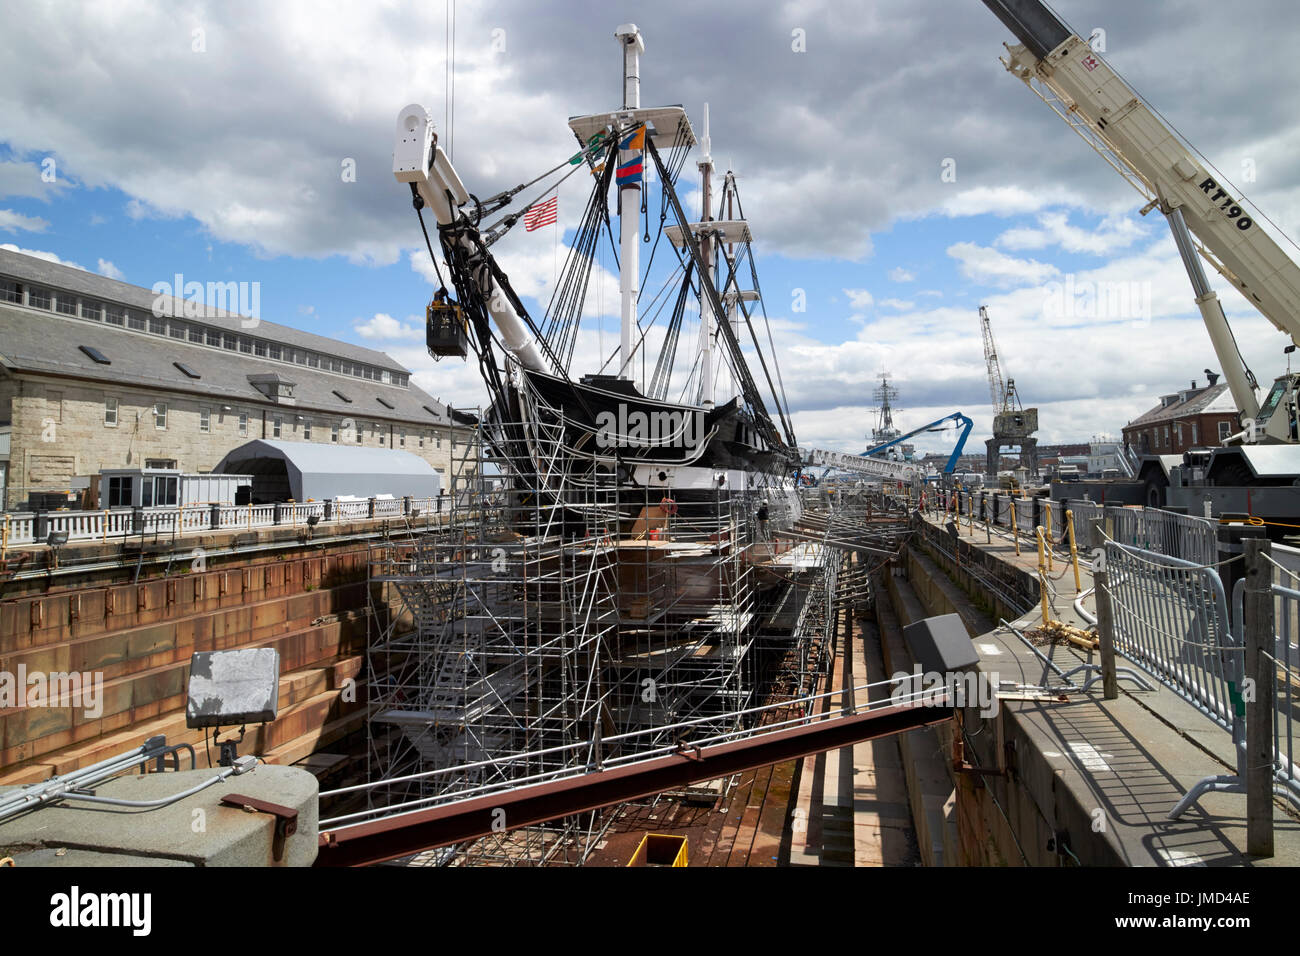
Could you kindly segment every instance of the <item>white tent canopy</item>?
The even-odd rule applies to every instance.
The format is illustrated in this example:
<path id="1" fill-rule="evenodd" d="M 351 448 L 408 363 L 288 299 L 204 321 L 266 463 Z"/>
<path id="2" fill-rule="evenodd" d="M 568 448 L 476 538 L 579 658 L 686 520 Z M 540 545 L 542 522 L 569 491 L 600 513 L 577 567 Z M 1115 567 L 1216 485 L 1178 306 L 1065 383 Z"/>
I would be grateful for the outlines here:
<path id="1" fill-rule="evenodd" d="M 367 497 L 384 495 L 422 497 L 436 497 L 441 491 L 441 476 L 427 461 L 411 453 L 396 449 L 357 447 L 335 444 L 253 440 L 230 451 L 214 469 L 215 473 L 253 475 L 253 500 L 259 502 L 320 500 L 346 496 Z"/>

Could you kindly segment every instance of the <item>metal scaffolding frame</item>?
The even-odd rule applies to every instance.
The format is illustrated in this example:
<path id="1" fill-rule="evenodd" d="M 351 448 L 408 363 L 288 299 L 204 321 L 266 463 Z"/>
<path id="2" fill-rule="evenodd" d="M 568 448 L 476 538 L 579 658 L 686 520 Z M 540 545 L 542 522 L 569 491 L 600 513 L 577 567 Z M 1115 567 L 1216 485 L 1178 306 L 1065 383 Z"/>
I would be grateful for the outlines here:
<path id="1" fill-rule="evenodd" d="M 453 466 L 449 520 L 439 529 L 373 545 L 370 556 L 371 629 L 366 660 L 371 704 L 365 815 L 376 815 L 509 788 L 541 775 L 598 769 L 605 760 L 745 730 L 764 686 L 791 699 L 817 692 L 833 658 L 836 585 L 846 557 L 842 545 L 768 539 L 755 518 L 759 500 L 768 502 L 770 525 L 789 528 L 801 517 L 801 503 L 759 487 L 723 487 L 669 502 L 661 489 L 621 484 L 607 460 L 568 447 L 564 414 L 525 392 L 523 421 L 506 424 L 480 416 L 479 434 Z M 513 830 L 442 851 L 407 862 L 463 865 L 576 864 L 585 860 L 615 815 L 609 810 Z M 720 796 L 726 781 L 703 788 Z"/>

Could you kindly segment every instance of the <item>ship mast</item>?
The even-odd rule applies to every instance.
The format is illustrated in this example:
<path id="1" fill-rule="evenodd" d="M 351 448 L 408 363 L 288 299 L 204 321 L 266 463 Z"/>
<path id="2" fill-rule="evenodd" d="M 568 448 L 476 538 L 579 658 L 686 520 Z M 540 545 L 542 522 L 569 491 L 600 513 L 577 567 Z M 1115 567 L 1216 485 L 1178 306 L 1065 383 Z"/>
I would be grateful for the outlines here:
<path id="1" fill-rule="evenodd" d="M 700 404 L 706 408 L 714 406 L 714 391 L 712 349 L 714 335 L 712 309 L 708 297 L 701 297 L 700 367 Z M 697 165 L 701 173 L 703 222 L 711 221 L 712 185 L 712 174 L 714 167 L 711 155 L 711 140 L 709 132 L 709 112 L 707 102 L 704 106 L 704 120 L 702 144 L 703 157 Z M 703 232 L 701 236 L 701 257 L 706 275 L 711 274 L 712 267 L 713 245 L 711 233 Z"/>
<path id="2" fill-rule="evenodd" d="M 619 189 L 621 327 L 619 369 L 618 377 L 626 379 L 633 378 L 633 343 L 637 322 L 640 238 L 638 234 L 641 182 L 623 182 Z M 623 49 L 623 110 L 639 110 L 640 104 L 639 56 L 646 50 L 643 39 L 635 23 L 618 26 L 615 35 Z M 619 149 L 618 164 L 620 168 L 640 157 L 642 151 Z"/>

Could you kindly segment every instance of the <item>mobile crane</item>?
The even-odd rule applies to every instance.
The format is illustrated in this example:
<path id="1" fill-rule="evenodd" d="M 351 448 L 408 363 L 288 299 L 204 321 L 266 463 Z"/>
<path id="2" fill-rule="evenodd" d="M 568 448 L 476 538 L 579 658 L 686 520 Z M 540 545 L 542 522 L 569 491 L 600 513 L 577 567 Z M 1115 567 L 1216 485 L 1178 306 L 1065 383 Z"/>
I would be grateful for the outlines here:
<path id="1" fill-rule="evenodd" d="M 1006 70 L 1022 81 L 1146 199 L 1142 214 L 1158 208 L 1167 218 L 1212 344 L 1240 417 L 1241 429 L 1216 448 L 1186 453 L 1182 465 L 1167 467 L 1157 458 L 1143 459 L 1138 477 L 1146 483 L 1148 505 L 1166 505 L 1199 514 L 1204 506 L 1219 514 L 1249 514 L 1264 518 L 1300 514 L 1300 435 L 1297 431 L 1298 372 L 1277 376 L 1262 403 L 1257 398 L 1258 383 L 1240 354 L 1218 298 L 1207 280 L 1200 258 L 1208 262 L 1278 329 L 1290 337 L 1289 353 L 1300 339 L 1300 268 L 1263 229 L 1222 175 L 1208 170 L 1181 138 L 1090 45 L 1038 0 L 982 0 L 1022 43 L 1007 46 Z"/>

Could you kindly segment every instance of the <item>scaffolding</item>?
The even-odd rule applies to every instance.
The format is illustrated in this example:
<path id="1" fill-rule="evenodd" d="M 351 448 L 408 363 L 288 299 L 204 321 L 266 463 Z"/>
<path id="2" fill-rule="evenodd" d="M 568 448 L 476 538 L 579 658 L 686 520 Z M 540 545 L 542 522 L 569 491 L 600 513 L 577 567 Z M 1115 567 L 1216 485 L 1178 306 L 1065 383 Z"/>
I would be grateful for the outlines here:
<path id="1" fill-rule="evenodd" d="M 480 416 L 479 433 L 453 464 L 448 519 L 441 528 L 372 546 L 370 557 L 371 630 L 367 658 L 371 711 L 368 756 L 367 810 L 420 806 L 512 787 L 559 773 L 598 769 L 602 760 L 744 729 L 746 715 L 776 673 L 781 694 L 812 693 L 827 671 L 836 579 L 844 554 L 833 547 L 773 542 L 756 519 L 759 502 L 767 502 L 771 524 L 786 525 L 799 518 L 800 500 L 762 485 L 716 486 L 669 498 L 662 488 L 631 486 L 605 458 L 575 450 L 562 412 L 527 394 L 524 421 L 506 423 Z M 417 862 L 464 865 L 573 864 L 584 861 L 615 814 L 606 811 L 511 831 L 450 850 L 422 856 Z M 690 732 L 671 728 L 691 719 Z"/>

